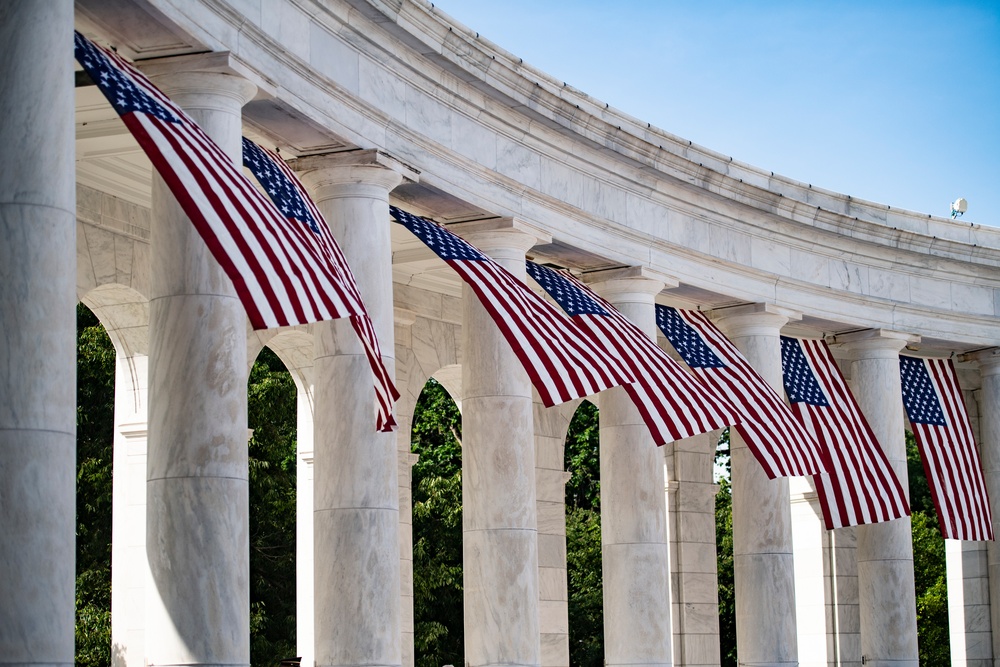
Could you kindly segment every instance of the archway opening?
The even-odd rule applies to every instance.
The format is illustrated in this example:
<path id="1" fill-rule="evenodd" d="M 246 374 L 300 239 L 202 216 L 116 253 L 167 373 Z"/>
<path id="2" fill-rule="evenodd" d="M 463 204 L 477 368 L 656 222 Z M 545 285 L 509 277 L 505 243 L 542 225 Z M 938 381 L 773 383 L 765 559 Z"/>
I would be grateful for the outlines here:
<path id="1" fill-rule="evenodd" d="M 938 517 L 915 438 L 910 430 L 905 432 L 906 441 L 909 496 L 910 500 L 915 592 L 917 611 L 917 627 L 920 665 L 951 665 L 951 657 L 945 541 L 941 534 Z"/>
<path id="2" fill-rule="evenodd" d="M 250 635 L 251 643 L 251 664 L 255 667 L 272 667 L 282 660 L 296 655 L 296 483 L 297 461 L 296 421 L 297 415 L 296 386 L 286 366 L 273 351 L 264 347 L 251 368 L 248 380 L 248 425 L 252 432 L 249 442 Z"/>
<path id="3" fill-rule="evenodd" d="M 464 664 L 462 508 L 461 416 L 458 406 L 441 384 L 432 377 L 423 388 L 415 406 L 411 436 L 411 451 L 419 457 L 412 469 L 413 533 L 414 650 L 416 667 L 435 667 Z"/>
<path id="4" fill-rule="evenodd" d="M 106 667 L 111 664 L 111 552 L 112 518 L 113 444 L 116 353 L 110 338 L 95 314 L 80 302 L 77 306 L 77 464 L 76 487 L 76 595 L 75 660 L 77 667 Z"/>
<path id="5" fill-rule="evenodd" d="M 576 410 L 568 428 L 564 451 L 564 467 L 571 475 L 566 485 L 566 529 L 569 641 L 570 664 L 581 667 L 601 667 L 604 663 L 603 596 L 602 557 L 600 502 L 600 450 L 598 408 L 585 400 Z"/>

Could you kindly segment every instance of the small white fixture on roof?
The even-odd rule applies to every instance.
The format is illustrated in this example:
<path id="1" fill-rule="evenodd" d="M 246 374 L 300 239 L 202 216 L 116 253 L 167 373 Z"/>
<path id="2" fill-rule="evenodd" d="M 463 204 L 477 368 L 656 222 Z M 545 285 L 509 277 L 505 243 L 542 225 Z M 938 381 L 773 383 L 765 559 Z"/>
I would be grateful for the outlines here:
<path id="1" fill-rule="evenodd" d="M 951 203 L 951 218 L 954 219 L 960 216 L 966 212 L 968 208 L 968 203 L 966 199 L 963 198 L 959 198 Z"/>

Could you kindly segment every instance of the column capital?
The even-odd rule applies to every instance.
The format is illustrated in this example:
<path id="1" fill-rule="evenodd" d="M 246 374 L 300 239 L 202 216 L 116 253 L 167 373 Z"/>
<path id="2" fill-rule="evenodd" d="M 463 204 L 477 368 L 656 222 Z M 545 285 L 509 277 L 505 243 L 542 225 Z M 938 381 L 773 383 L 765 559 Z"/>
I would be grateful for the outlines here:
<path id="1" fill-rule="evenodd" d="M 552 241 L 551 235 L 541 228 L 520 218 L 508 217 L 499 217 L 487 219 L 456 223 L 448 225 L 448 229 L 458 234 L 484 252 L 491 255 L 498 251 L 505 250 L 525 252 L 535 245 Z"/>
<path id="2" fill-rule="evenodd" d="M 273 92 L 274 87 L 241 62 L 234 58 L 230 52 L 210 53 L 165 58 L 146 63 L 136 63 L 137 67 L 180 107 L 187 111 L 199 109 L 233 112 L 233 107 L 239 109 L 261 92 L 266 93 Z"/>
<path id="3" fill-rule="evenodd" d="M 994 347 L 975 351 L 961 355 L 960 360 L 974 362 L 978 365 L 981 375 L 985 376 L 1000 375 L 1000 347 Z"/>
<path id="4" fill-rule="evenodd" d="M 148 77 L 157 79 L 193 73 L 222 74 L 245 80 L 255 87 L 255 91 L 268 96 L 276 96 L 277 88 L 273 82 L 265 78 L 252 68 L 228 51 L 221 51 L 200 54 L 182 55 L 137 62 L 133 64 Z"/>
<path id="5" fill-rule="evenodd" d="M 769 303 L 760 302 L 744 305 L 717 309 L 710 312 L 710 316 L 730 337 L 761 336 L 779 336 L 781 328 L 789 322 L 801 320 L 802 314 L 796 311 Z"/>
<path id="6" fill-rule="evenodd" d="M 652 298 L 666 288 L 672 288 L 679 285 L 679 281 L 671 277 L 641 265 L 630 266 L 589 272 L 582 275 L 581 279 L 605 298 L 614 303 L 619 300 L 648 300 L 644 299 L 636 299 L 634 295 L 639 295 Z"/>
<path id="7" fill-rule="evenodd" d="M 897 357 L 899 353 L 907 344 L 920 342 L 920 335 L 886 329 L 868 329 L 834 336 L 832 341 L 841 345 L 850 353 L 853 359 L 861 359 Z"/>
<path id="8" fill-rule="evenodd" d="M 393 307 L 394 315 L 394 323 L 396 326 L 407 327 L 412 326 L 415 322 L 417 316 L 416 312 L 398 307 Z"/>
<path id="9" fill-rule="evenodd" d="M 419 171 L 381 151 L 371 149 L 302 157 L 290 161 L 289 166 L 300 174 L 302 179 L 314 192 L 318 200 L 343 196 L 345 187 L 356 186 L 362 189 L 373 186 L 386 194 L 405 180 L 415 182 L 419 181 Z M 353 188 L 351 194 L 356 196 L 363 193 L 357 192 Z"/>

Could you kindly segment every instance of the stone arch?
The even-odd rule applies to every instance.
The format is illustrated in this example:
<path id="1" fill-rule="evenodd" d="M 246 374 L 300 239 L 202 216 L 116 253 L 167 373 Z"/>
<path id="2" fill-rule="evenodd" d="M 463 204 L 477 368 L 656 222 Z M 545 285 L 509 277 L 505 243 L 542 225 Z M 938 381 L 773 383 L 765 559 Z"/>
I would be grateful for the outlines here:
<path id="1" fill-rule="evenodd" d="M 308 326 L 299 326 L 274 330 L 254 331 L 248 327 L 247 356 L 248 372 L 265 346 L 277 355 L 291 375 L 296 387 L 297 418 L 296 423 L 296 632 L 297 651 L 305 664 L 312 664 L 314 650 L 314 561 L 313 499 L 314 461 L 313 418 L 314 414 L 313 385 L 314 339 Z"/>
<path id="2" fill-rule="evenodd" d="M 412 566 L 413 551 L 412 530 L 412 496 L 411 469 L 418 459 L 411 451 L 411 433 L 413 414 L 417 400 L 429 378 L 436 376 L 461 409 L 460 365 L 461 347 L 461 327 L 458 322 L 432 319 L 417 316 L 414 312 L 397 307 L 395 313 L 396 384 L 401 396 L 396 405 L 399 495 L 402 621 L 402 667 L 411 667 L 414 663 L 414 644 Z"/>
<path id="3" fill-rule="evenodd" d="M 663 450 L 671 572 L 670 581 L 675 664 L 695 664 L 720 660 L 717 552 L 715 536 L 715 498 L 719 488 L 714 479 L 714 457 L 722 430 L 715 430 L 663 445 Z"/>
<path id="4" fill-rule="evenodd" d="M 412 468 L 419 460 L 419 453 L 409 453 L 405 467 L 406 477 L 406 487 L 404 491 L 401 475 L 400 531 L 401 543 L 406 545 L 401 551 L 401 569 L 404 573 L 404 585 L 402 590 L 403 608 L 409 620 L 404 626 L 404 665 L 412 665 L 414 661 L 415 605 L 413 578 L 414 545 L 417 539 L 414 535 L 413 519 Z M 420 394 L 434 381 L 447 395 L 460 412 L 461 405 L 454 391 L 460 388 L 460 384 L 456 387 L 455 380 L 461 380 L 461 367 L 451 364 L 431 374 L 425 382 Z M 446 602 L 438 608 L 442 611 L 452 607 L 447 602 L 454 602 L 454 591 L 445 586 L 430 597 L 440 605 L 442 600 Z M 449 455 L 441 459 L 441 465 L 433 467 L 449 477 L 454 474 L 454 458 Z M 451 538 L 446 537 L 442 542 L 432 543 L 432 551 L 448 553 L 442 546 L 454 545 L 454 533 L 449 533 Z M 454 529 L 462 540 L 462 526 L 460 522 Z M 454 492 L 450 484 L 442 488 L 443 493 Z M 404 435 L 408 444 L 412 442 L 411 432 Z M 463 557 L 460 547 L 457 556 L 460 561 Z M 443 526 L 434 519 L 438 531 Z M 463 655 L 454 655 L 454 659 L 461 660 Z M 463 625 L 455 629 L 461 632 Z M 457 603 L 461 609 L 461 599 Z M 412 419 L 409 423 L 412 432 Z M 459 460 L 459 471 L 462 464 Z"/>
<path id="5" fill-rule="evenodd" d="M 536 455 L 536 487 L 538 526 L 538 551 L 540 608 L 541 664 L 546 667 L 565 667 L 569 665 L 569 634 L 566 524 L 566 485 L 571 475 L 565 467 L 565 446 L 571 421 L 585 399 L 578 399 L 546 409 L 536 396 L 533 407 Z"/>
<path id="6" fill-rule="evenodd" d="M 77 191 L 77 293 L 79 298 L 97 288 L 113 284 L 127 287 L 148 298 L 150 291 L 150 246 L 149 241 L 150 209 L 78 183 Z"/>
<path id="7" fill-rule="evenodd" d="M 305 325 L 277 330 L 253 331 L 248 332 L 247 352 L 248 372 L 264 347 L 271 349 L 282 361 L 292 376 L 299 393 L 307 396 L 310 416 L 312 411 L 312 375 L 314 352 L 313 335 Z"/>
<path id="8" fill-rule="evenodd" d="M 109 282 L 92 288 L 81 295 L 81 302 L 93 312 L 107 332 L 116 352 L 112 475 L 112 661 L 115 666 L 143 662 L 145 642 L 145 613 L 143 603 L 147 569 L 145 542 L 145 482 L 146 478 L 148 337 L 149 305 L 145 296 L 127 285 Z"/>

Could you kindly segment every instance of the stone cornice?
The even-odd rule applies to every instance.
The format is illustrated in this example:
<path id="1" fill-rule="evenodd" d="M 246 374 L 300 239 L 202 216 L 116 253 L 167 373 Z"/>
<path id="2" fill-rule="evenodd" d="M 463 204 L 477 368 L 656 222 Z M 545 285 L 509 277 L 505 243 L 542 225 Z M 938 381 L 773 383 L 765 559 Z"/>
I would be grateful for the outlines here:
<path id="1" fill-rule="evenodd" d="M 930 338 L 964 341 L 968 347 L 995 343 L 1000 336 L 1000 231 L 884 207 L 786 179 L 694 145 L 619 112 L 547 76 L 450 19 L 422 0 L 276 0 L 301 17 L 310 40 L 317 34 L 355 64 L 348 73 L 309 62 L 318 42 L 301 51 L 281 42 L 273 25 L 265 28 L 222 0 L 149 0 L 169 18 L 214 50 L 230 50 L 265 81 L 277 81 L 275 95 L 295 111 L 357 146 L 387 150 L 421 170 L 421 182 L 499 216 L 515 216 L 540 226 L 562 243 L 608 258 L 608 264 L 640 264 L 674 276 L 686 285 L 747 301 L 776 301 L 815 316 L 861 326 L 885 325 L 920 331 Z M 513 145 L 549 176 L 505 171 L 469 150 L 466 129 L 493 140 Z M 366 73 L 387 77 L 388 103 L 364 86 Z M 436 129 L 421 113 L 443 114 L 456 128 Z"/>

